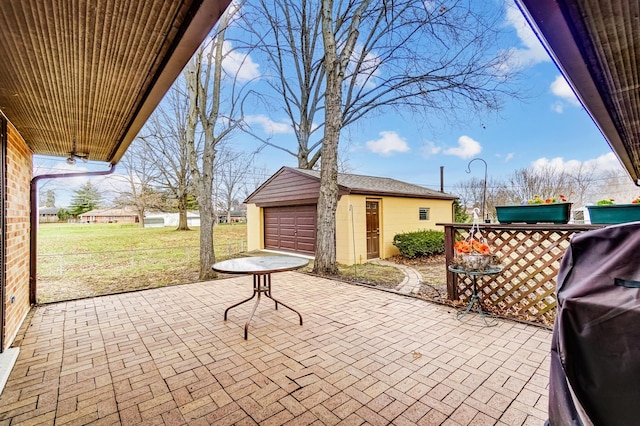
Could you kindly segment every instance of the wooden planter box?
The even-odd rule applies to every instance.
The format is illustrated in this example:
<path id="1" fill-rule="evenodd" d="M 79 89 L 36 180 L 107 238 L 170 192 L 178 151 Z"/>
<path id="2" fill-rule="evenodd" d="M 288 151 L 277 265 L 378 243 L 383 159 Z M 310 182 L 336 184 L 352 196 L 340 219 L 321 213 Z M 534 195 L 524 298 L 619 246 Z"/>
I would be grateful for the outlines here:
<path id="1" fill-rule="evenodd" d="M 612 204 L 614 205 L 592 206 L 587 206 L 590 218 L 592 224 L 616 224 L 636 221 L 640 221 L 640 204 Z"/>
<path id="2" fill-rule="evenodd" d="M 572 203 L 553 203 L 551 204 L 531 204 L 512 206 L 496 206 L 497 217 L 499 222 L 508 224 L 513 223 L 525 223 L 529 224 L 544 223 L 565 224 L 569 222 Z"/>

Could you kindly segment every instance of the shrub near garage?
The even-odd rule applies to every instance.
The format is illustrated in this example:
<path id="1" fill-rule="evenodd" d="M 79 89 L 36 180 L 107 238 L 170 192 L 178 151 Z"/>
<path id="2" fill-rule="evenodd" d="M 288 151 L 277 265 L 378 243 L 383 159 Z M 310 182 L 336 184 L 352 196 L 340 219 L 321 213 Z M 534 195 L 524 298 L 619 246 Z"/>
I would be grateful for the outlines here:
<path id="1" fill-rule="evenodd" d="M 398 234 L 394 236 L 393 243 L 399 250 L 401 255 L 411 259 L 424 256 L 440 255 L 445 252 L 444 232 L 431 230 L 420 231 Z"/>

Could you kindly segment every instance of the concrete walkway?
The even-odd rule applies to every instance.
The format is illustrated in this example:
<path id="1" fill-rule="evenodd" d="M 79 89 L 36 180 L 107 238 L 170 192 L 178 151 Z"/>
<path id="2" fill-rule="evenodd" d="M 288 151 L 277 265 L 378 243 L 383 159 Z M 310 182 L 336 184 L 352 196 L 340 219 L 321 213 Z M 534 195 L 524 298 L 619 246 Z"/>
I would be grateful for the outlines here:
<path id="1" fill-rule="evenodd" d="M 395 267 L 399 269 L 404 273 L 405 277 L 401 283 L 394 289 L 399 293 L 409 295 L 418 293 L 422 283 L 422 278 L 420 273 L 415 269 L 405 265 L 395 263 L 380 259 L 377 259 L 370 262 L 382 265 Z"/>

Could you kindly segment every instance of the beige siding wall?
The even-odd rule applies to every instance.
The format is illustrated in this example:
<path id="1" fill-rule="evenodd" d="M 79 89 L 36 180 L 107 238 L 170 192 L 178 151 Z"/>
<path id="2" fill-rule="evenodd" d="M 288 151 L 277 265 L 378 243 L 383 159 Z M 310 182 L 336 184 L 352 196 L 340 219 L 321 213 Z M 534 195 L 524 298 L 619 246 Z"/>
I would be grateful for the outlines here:
<path id="1" fill-rule="evenodd" d="M 5 342 L 7 346 L 11 343 L 30 308 L 29 295 L 30 226 L 30 185 L 32 166 L 32 153 L 14 127 L 9 122 L 8 127 L 7 165 L 7 195 L 6 214 L 7 230 L 5 251 L 6 255 L 6 302 L 5 309 L 6 315 Z"/>
<path id="2" fill-rule="evenodd" d="M 383 199 L 381 225 L 381 258 L 387 258 L 399 254 L 398 250 L 393 244 L 393 239 L 396 234 L 401 233 L 423 230 L 444 230 L 443 227 L 439 227 L 434 224 L 438 223 L 453 222 L 452 204 L 453 200 L 414 199 L 406 198 L 386 197 Z M 429 220 L 419 220 L 419 209 L 423 207 L 429 208 Z"/>
<path id="3" fill-rule="evenodd" d="M 374 200 L 379 202 L 380 222 L 380 258 L 388 258 L 399 253 L 397 249 L 393 244 L 393 239 L 396 234 L 428 229 L 443 229 L 435 225 L 437 223 L 452 222 L 452 200 L 444 200 L 422 199 L 394 197 L 376 197 L 360 195 L 344 195 L 338 203 L 336 226 L 337 238 L 337 262 L 345 264 L 362 263 L 367 260 L 366 243 L 366 200 Z M 429 220 L 419 220 L 419 210 L 422 206 L 429 209 Z M 348 207 L 352 205 L 353 215 L 353 222 L 351 212 Z M 354 255 L 354 240 L 355 242 L 355 258 Z"/>
<path id="4" fill-rule="evenodd" d="M 264 233 L 263 224 L 263 209 L 258 207 L 254 204 L 247 204 L 247 250 L 250 251 L 263 249 L 263 231 Z"/>
<path id="5" fill-rule="evenodd" d="M 361 217 L 364 213 L 364 205 L 358 200 L 354 200 L 354 196 L 350 195 L 345 195 L 340 198 L 337 206 L 336 215 L 336 259 L 338 263 L 349 265 L 362 262 L 357 261 L 357 254 L 361 252 L 358 248 L 358 244 L 356 244 L 356 259 L 354 262 L 354 248 L 353 244 L 354 240 L 353 236 L 355 230 L 355 241 L 358 242 L 363 238 L 360 238 L 359 232 Z M 353 206 L 353 223 L 352 220 L 352 213 L 349 207 Z M 362 204 L 362 212 L 358 211 L 360 204 Z M 365 248 L 365 261 L 366 259 L 366 246 Z M 355 228 L 352 226 L 355 222 Z"/>

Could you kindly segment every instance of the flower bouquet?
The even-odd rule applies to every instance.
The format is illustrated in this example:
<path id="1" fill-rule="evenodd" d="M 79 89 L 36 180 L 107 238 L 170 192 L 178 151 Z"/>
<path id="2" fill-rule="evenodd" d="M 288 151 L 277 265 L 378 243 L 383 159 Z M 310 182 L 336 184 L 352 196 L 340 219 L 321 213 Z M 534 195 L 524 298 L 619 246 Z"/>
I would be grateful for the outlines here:
<path id="1" fill-rule="evenodd" d="M 558 197 L 553 196 L 548 198 L 542 198 L 540 195 L 536 194 L 532 198 L 527 200 L 527 204 L 547 204 L 562 203 L 566 203 L 567 201 L 566 197 L 564 195 L 560 194 L 559 193 Z"/>
<path id="2" fill-rule="evenodd" d="M 455 257 L 451 265 L 455 268 L 471 272 L 478 271 L 485 271 L 493 265 L 498 264 L 497 259 L 490 248 L 481 232 L 477 222 L 474 218 L 474 223 L 466 239 L 458 241 L 454 244 Z"/>

